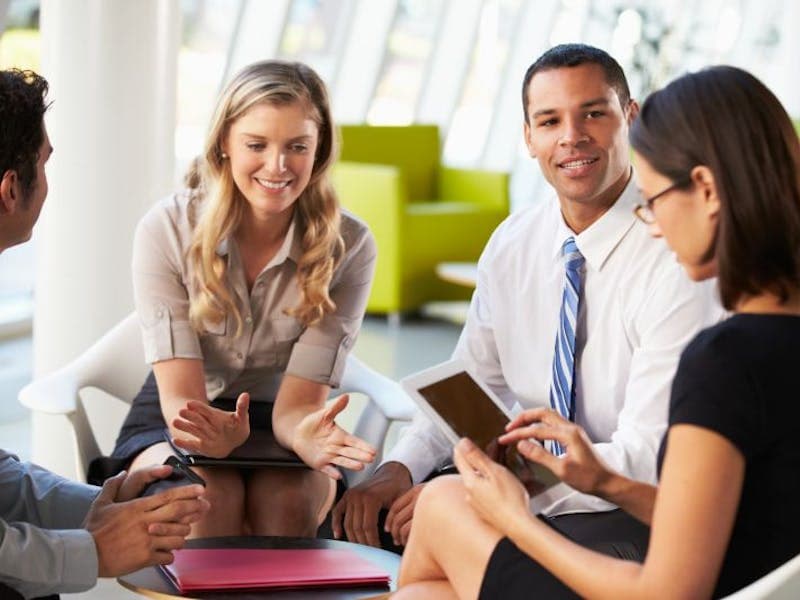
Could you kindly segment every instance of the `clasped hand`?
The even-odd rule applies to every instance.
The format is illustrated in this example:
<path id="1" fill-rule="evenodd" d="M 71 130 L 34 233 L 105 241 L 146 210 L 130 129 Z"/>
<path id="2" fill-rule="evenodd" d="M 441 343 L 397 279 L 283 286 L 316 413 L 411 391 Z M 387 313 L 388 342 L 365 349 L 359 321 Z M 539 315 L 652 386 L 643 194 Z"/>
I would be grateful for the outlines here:
<path id="1" fill-rule="evenodd" d="M 171 422 L 174 428 L 190 435 L 188 436 L 174 436 L 174 444 L 192 452 L 214 458 L 225 458 L 236 448 L 244 443 L 250 435 L 249 414 L 249 406 L 250 398 L 248 393 L 241 393 L 237 399 L 236 408 L 233 412 L 215 408 L 204 402 L 190 399 L 184 408 L 179 411 L 178 416 Z"/>
<path id="2" fill-rule="evenodd" d="M 307 465 L 328 475 L 334 479 L 341 479 L 341 474 L 336 466 L 358 471 L 375 459 L 376 449 L 371 445 L 357 437 L 349 434 L 335 423 L 336 416 L 344 410 L 349 401 L 349 396 L 345 394 L 337 398 L 328 405 L 305 416 L 295 427 L 292 445 L 292 449 Z"/>

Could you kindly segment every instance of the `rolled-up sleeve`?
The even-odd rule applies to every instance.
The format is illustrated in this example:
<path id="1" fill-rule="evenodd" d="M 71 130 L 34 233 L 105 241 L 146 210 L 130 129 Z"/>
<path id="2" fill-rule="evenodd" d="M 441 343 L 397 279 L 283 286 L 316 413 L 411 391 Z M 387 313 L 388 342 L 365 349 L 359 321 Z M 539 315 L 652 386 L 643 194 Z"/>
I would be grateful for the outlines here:
<path id="1" fill-rule="evenodd" d="M 330 295 L 336 306 L 336 312 L 327 315 L 317 324 L 306 328 L 293 347 L 286 370 L 288 374 L 335 387 L 339 386 L 349 352 L 355 343 L 363 318 L 370 290 L 375 267 L 377 252 L 373 236 L 363 224 L 358 223 L 358 235 L 349 247 L 332 280 Z"/>
<path id="2" fill-rule="evenodd" d="M 142 331 L 146 362 L 152 363 L 175 358 L 202 358 L 202 351 L 197 334 L 189 322 L 189 295 L 185 285 L 185 240 L 181 239 L 179 226 L 171 216 L 168 201 L 163 201 L 148 212 L 139 224 L 135 233 L 132 266 L 135 303 Z"/>

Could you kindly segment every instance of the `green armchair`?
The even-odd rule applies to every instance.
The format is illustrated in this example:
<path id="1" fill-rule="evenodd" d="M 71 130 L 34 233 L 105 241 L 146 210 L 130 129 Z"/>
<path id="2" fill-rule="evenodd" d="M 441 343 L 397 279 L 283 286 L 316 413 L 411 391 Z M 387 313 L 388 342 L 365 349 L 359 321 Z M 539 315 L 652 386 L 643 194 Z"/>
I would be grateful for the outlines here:
<path id="1" fill-rule="evenodd" d="M 507 173 L 445 167 L 440 164 L 440 144 L 438 127 L 429 125 L 397 126 L 343 125 L 340 129 L 342 143 L 340 159 L 333 169 L 333 182 L 343 207 L 364 220 L 372 230 L 378 246 L 377 267 L 367 311 L 371 313 L 397 313 L 415 310 L 428 301 L 469 299 L 472 290 L 440 280 L 435 273 L 436 264 L 447 261 L 476 261 L 491 234 L 509 212 L 509 177 Z"/>

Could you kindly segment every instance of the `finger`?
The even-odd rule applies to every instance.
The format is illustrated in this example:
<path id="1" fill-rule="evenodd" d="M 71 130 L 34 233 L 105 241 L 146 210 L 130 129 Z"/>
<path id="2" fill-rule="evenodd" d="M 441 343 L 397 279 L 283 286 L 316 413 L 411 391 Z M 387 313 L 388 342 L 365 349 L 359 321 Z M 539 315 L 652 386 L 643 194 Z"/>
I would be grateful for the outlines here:
<path id="1" fill-rule="evenodd" d="M 400 530 L 400 545 L 405 546 L 407 545 L 412 525 L 413 520 L 409 520 Z"/>
<path id="2" fill-rule="evenodd" d="M 187 406 L 179 411 L 178 415 L 186 420 L 206 429 L 213 430 L 217 429 L 215 419 L 216 415 L 212 415 L 210 407 L 202 403 L 194 401 L 190 401 Z"/>
<path id="3" fill-rule="evenodd" d="M 175 501 L 187 499 L 197 499 L 203 494 L 204 490 L 203 486 L 199 484 L 194 484 L 190 485 L 175 487 L 153 495 L 135 500 L 135 502 L 142 502 L 145 511 L 154 511 Z M 158 519 L 151 519 L 152 522 Z"/>
<path id="4" fill-rule="evenodd" d="M 371 462 L 375 458 L 375 453 L 365 450 L 345 445 L 335 445 L 331 447 L 331 453 L 363 462 Z"/>
<path id="5" fill-rule="evenodd" d="M 542 446 L 531 442 L 527 440 L 523 440 L 517 443 L 517 450 L 523 457 L 530 461 L 544 466 L 554 473 L 558 473 L 563 466 L 563 461 L 557 456 L 548 451 Z"/>
<path id="6" fill-rule="evenodd" d="M 338 397 L 327 406 L 323 415 L 322 420 L 322 424 L 331 423 L 335 420 L 335 417 L 345 409 L 349 402 L 349 394 L 345 394 Z"/>
<path id="7" fill-rule="evenodd" d="M 363 522 L 363 500 L 356 500 L 349 505 L 345 515 L 344 524 L 346 535 L 349 542 L 364 543 L 360 530 L 361 525 Z"/>
<path id="8" fill-rule="evenodd" d="M 505 427 L 506 431 L 528 424 L 539 422 L 546 413 L 547 409 L 543 407 L 530 409 L 524 411 L 513 418 Z"/>
<path id="9" fill-rule="evenodd" d="M 326 464 L 319 469 L 320 471 L 335 480 L 338 480 L 342 478 L 342 475 L 337 468 L 336 468 L 331 464 Z"/>
<path id="10" fill-rule="evenodd" d="M 330 461 L 331 463 L 350 470 L 357 471 L 363 470 L 365 467 L 364 463 L 359 461 L 342 456 L 333 456 Z"/>
<path id="11" fill-rule="evenodd" d="M 209 437 L 209 434 L 198 426 L 191 422 L 181 419 L 176 418 L 171 422 L 174 428 L 194 436 L 199 440 L 205 438 Z"/>
<path id="12" fill-rule="evenodd" d="M 332 531 L 335 539 L 340 539 L 343 531 L 342 524 L 344 515 L 346 511 L 346 503 L 347 497 L 345 494 L 334 507 L 331 513 L 331 521 Z"/>
<path id="13" fill-rule="evenodd" d="M 198 440 L 182 437 L 173 437 L 173 443 L 180 448 L 190 451 L 194 453 L 203 454 L 203 448 L 202 443 Z"/>
<path id="14" fill-rule="evenodd" d="M 158 565 L 166 565 L 171 564 L 174 560 L 174 556 L 171 552 L 167 551 L 162 551 L 158 550 L 153 553 L 149 566 Z"/>
<path id="15" fill-rule="evenodd" d="M 184 410 L 187 410 L 195 414 L 199 418 L 204 420 L 208 427 L 215 429 L 218 429 L 218 422 L 220 418 L 224 419 L 230 416 L 230 412 L 215 408 L 207 403 L 194 400 L 190 400 Z"/>
<path id="16" fill-rule="evenodd" d="M 500 436 L 498 439 L 502 444 L 509 444 L 520 440 L 529 438 L 544 439 L 552 439 L 549 435 L 562 427 L 559 425 L 553 425 L 542 422 L 539 422 L 532 425 L 516 428 Z"/>
<path id="17" fill-rule="evenodd" d="M 378 515 L 379 509 L 377 506 L 369 505 L 364 505 L 361 515 L 362 521 L 361 525 L 362 529 L 362 535 L 366 541 L 367 544 L 374 547 L 380 547 L 380 543 L 378 531 Z"/>
<path id="18" fill-rule="evenodd" d="M 185 536 L 159 536 L 153 538 L 152 547 L 156 552 L 170 552 L 170 551 L 182 548 L 185 544 Z"/>
<path id="19" fill-rule="evenodd" d="M 356 436 L 348 434 L 340 429 L 340 430 L 344 435 L 341 441 L 341 445 L 360 450 L 369 454 L 373 457 L 378 453 L 374 446 Z"/>
<path id="20" fill-rule="evenodd" d="M 454 458 L 457 453 L 462 460 L 463 464 L 474 472 L 481 473 L 485 475 L 488 474 L 491 465 L 493 461 L 479 448 L 470 440 L 466 438 L 462 438 L 455 447 Z"/>
<path id="21" fill-rule="evenodd" d="M 397 515 L 407 506 L 412 503 L 416 493 L 415 487 L 413 487 L 397 498 L 391 505 L 389 509 L 385 523 L 385 527 L 386 531 L 390 531 Z"/>
<path id="22" fill-rule="evenodd" d="M 244 393 L 240 394 L 237 400 L 236 407 L 236 413 L 237 419 L 243 421 L 249 419 L 249 411 L 250 397 L 249 393 Z"/>
<path id="23" fill-rule="evenodd" d="M 191 526 L 186 523 L 164 523 L 158 522 L 149 524 L 147 529 L 148 533 L 154 536 L 180 536 L 185 537 L 191 532 Z"/>
<path id="24" fill-rule="evenodd" d="M 101 490 L 95 501 L 102 503 L 112 503 L 116 498 L 122 484 L 128 476 L 127 472 L 124 470 L 114 476 L 105 480 Z"/>
<path id="25" fill-rule="evenodd" d="M 397 513 L 390 530 L 393 539 L 396 545 L 405 545 L 403 530 L 412 521 L 415 503 L 412 502 L 404 507 Z"/>
<path id="26" fill-rule="evenodd" d="M 195 498 L 190 499 L 182 499 L 171 502 L 147 513 L 147 520 L 150 522 L 180 522 L 189 515 L 200 512 L 202 508 L 200 501 Z"/>

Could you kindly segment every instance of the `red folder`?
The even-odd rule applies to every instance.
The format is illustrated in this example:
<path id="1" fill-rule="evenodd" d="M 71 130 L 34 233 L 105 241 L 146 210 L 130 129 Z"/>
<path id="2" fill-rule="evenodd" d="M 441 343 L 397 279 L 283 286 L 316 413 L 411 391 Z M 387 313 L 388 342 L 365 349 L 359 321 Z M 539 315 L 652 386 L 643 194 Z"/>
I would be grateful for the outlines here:
<path id="1" fill-rule="evenodd" d="M 208 590 L 323 587 L 344 586 L 388 586 L 390 578 L 387 573 L 356 553 L 348 550 L 330 549 L 182 549 L 174 551 L 174 563 L 160 567 L 181 592 Z"/>

